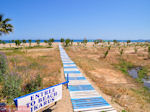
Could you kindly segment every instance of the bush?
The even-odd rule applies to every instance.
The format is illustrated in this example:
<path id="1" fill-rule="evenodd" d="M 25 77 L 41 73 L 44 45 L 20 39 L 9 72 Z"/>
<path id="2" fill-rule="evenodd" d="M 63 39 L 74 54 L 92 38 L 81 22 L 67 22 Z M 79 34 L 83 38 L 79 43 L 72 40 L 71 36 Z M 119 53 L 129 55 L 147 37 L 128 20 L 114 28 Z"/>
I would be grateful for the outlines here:
<path id="1" fill-rule="evenodd" d="M 61 42 L 63 43 L 64 42 L 64 38 L 61 38 L 60 41 Z"/>
<path id="2" fill-rule="evenodd" d="M 30 93 L 38 90 L 41 89 L 42 85 L 42 79 L 39 74 L 35 79 L 30 81 L 26 86 L 25 84 L 25 93 Z"/>
<path id="3" fill-rule="evenodd" d="M 20 96 L 21 94 L 21 78 L 15 73 L 10 73 L 4 76 L 4 78 L 5 81 L 4 82 L 2 90 L 3 96 L 7 98 L 8 101 L 13 100 L 15 98 Z"/>
<path id="4" fill-rule="evenodd" d="M 148 46 L 148 57 L 150 60 L 150 46 Z"/>
<path id="5" fill-rule="evenodd" d="M 65 42 L 65 47 L 68 47 L 71 41 L 69 40 L 71 39 L 66 39 Z"/>
<path id="6" fill-rule="evenodd" d="M 105 59 L 108 54 L 109 50 L 108 49 L 105 53 L 104 51 L 104 57 Z"/>
<path id="7" fill-rule="evenodd" d="M 124 52 L 124 49 L 121 49 L 120 52 L 120 56 L 122 56 Z"/>
<path id="8" fill-rule="evenodd" d="M 7 70 L 7 60 L 6 56 L 2 53 L 0 51 L 0 83 L 2 81 L 3 77 Z"/>

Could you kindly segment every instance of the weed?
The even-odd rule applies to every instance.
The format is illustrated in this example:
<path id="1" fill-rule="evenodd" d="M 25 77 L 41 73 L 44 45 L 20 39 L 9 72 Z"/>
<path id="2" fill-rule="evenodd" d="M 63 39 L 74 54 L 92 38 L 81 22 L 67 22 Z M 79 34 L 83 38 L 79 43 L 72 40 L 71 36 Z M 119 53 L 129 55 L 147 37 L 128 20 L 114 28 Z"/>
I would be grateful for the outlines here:
<path id="1" fill-rule="evenodd" d="M 7 66 L 7 59 L 5 55 L 6 54 L 0 53 L 0 83 L 3 79 L 3 77 L 6 72 L 8 67 Z"/>
<path id="2" fill-rule="evenodd" d="M 120 52 L 120 56 L 122 56 L 124 52 L 124 49 L 121 49 Z"/>
<path id="3" fill-rule="evenodd" d="M 123 73 L 128 74 L 128 69 L 133 67 L 133 64 L 122 59 L 121 59 L 119 64 L 115 65 L 118 69 L 122 71 Z"/>
<path id="4" fill-rule="evenodd" d="M 65 42 L 65 47 L 68 47 L 70 43 L 70 39 L 66 39 Z"/>
<path id="5" fill-rule="evenodd" d="M 148 46 L 148 57 L 150 60 L 150 46 Z"/>
<path id="6" fill-rule="evenodd" d="M 135 46 L 134 50 L 136 54 L 138 49 L 136 47 Z"/>
<path id="7" fill-rule="evenodd" d="M 10 73 L 4 76 L 4 78 L 5 81 L 4 82 L 2 90 L 3 96 L 7 98 L 8 101 L 10 101 L 17 97 L 21 95 L 21 78 L 15 73 Z"/>
<path id="8" fill-rule="evenodd" d="M 108 54 L 109 50 L 106 50 L 106 52 L 104 52 L 104 58 L 106 58 Z"/>
<path id="9" fill-rule="evenodd" d="M 41 89 L 42 85 L 42 77 L 41 79 L 40 75 L 36 75 L 38 76 L 33 80 L 33 78 L 29 83 L 25 85 L 25 93 L 30 93 L 38 90 Z"/>
<path id="10" fill-rule="evenodd" d="M 138 76 L 137 81 L 140 82 L 144 82 L 142 80 L 143 78 L 148 79 L 148 75 L 147 77 L 148 72 L 147 68 L 143 67 L 138 71 Z"/>

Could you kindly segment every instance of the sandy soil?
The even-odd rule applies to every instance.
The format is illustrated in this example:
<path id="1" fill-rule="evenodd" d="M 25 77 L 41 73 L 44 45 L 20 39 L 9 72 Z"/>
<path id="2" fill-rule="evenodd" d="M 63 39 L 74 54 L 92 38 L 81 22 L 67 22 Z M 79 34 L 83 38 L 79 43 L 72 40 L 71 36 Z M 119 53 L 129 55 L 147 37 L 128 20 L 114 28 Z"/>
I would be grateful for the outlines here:
<path id="1" fill-rule="evenodd" d="M 97 92 L 111 105 L 113 105 L 111 106 L 117 110 L 117 112 L 121 112 L 121 111 L 125 109 L 118 104 L 114 102 L 112 102 L 112 100 L 111 96 L 104 94 L 97 85 L 96 82 L 92 81 L 84 72 L 80 67 L 79 69 L 86 78 L 92 85 Z"/>
<path id="2" fill-rule="evenodd" d="M 16 44 L 14 43 L 7 43 L 5 44 L 0 44 L 0 48 L 5 48 L 16 47 Z M 20 47 L 29 46 L 29 43 L 23 44 L 22 42 L 20 46 Z M 57 47 L 58 46 L 58 42 L 53 42 L 52 46 L 55 47 Z M 40 43 L 41 46 L 48 46 L 48 44 L 46 43 Z M 36 46 L 37 44 L 36 43 L 32 43 L 31 46 Z"/>
<path id="3" fill-rule="evenodd" d="M 120 58 L 119 49 L 118 47 L 112 47 L 108 55 L 104 60 L 103 56 L 105 51 L 106 51 L 107 47 L 103 47 L 103 48 L 99 46 L 95 47 L 92 46 L 92 43 L 88 43 L 86 47 L 80 46 L 74 46 L 67 48 L 66 47 L 67 52 L 73 61 L 83 70 L 87 77 L 89 77 L 91 83 L 93 83 L 94 82 L 96 86 L 104 98 L 111 104 L 119 111 L 123 108 L 124 108 L 130 112 L 149 112 L 149 105 L 150 105 L 143 97 L 144 94 L 146 94 L 142 88 L 143 87 L 130 77 L 124 74 L 119 70 L 118 70 L 113 66 L 111 65 L 118 63 Z M 123 46 L 125 53 L 124 51 L 123 58 L 126 60 L 138 66 L 145 66 L 143 65 L 149 66 L 150 60 L 147 60 L 147 53 L 146 48 L 142 47 L 139 47 L 137 53 L 134 53 L 134 47 L 130 46 L 132 47 L 128 47 L 124 48 Z M 117 104 L 122 106 L 116 106 Z"/>
<path id="4" fill-rule="evenodd" d="M 69 93 L 68 88 L 67 90 L 66 86 L 63 86 L 63 93 L 62 100 L 58 101 L 58 102 L 54 108 L 54 111 L 52 112 L 73 112 L 71 100 L 69 99 L 71 99 Z M 63 69 L 62 67 L 61 72 L 61 78 L 62 82 L 65 82 L 64 74 Z"/>

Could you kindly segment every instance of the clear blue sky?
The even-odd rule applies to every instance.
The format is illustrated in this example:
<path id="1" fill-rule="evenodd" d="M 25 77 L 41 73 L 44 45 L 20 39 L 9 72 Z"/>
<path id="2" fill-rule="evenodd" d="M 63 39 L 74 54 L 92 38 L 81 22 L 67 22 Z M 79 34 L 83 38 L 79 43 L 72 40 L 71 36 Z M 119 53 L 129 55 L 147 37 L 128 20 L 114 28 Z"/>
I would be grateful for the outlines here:
<path id="1" fill-rule="evenodd" d="M 97 38 L 106 39 L 150 39 L 150 0 L 0 0 L 0 13 L 4 14 L 4 17 L 8 17 L 12 19 L 11 23 L 13 24 L 15 29 L 14 32 L 9 35 L 3 35 L 0 39 L 48 39 L 52 37 L 58 39 L 61 37 L 75 39 L 82 39 L 85 37 L 88 39 L 99 39 Z"/>

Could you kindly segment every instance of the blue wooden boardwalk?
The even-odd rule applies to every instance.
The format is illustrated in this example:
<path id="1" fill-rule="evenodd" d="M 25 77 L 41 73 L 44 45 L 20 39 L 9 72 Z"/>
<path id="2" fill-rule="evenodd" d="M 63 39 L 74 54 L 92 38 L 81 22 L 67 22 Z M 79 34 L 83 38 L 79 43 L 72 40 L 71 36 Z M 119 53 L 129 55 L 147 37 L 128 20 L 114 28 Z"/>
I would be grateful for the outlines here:
<path id="1" fill-rule="evenodd" d="M 67 73 L 69 76 L 69 83 L 68 87 L 71 98 L 71 100 L 74 112 L 117 112 L 101 95 L 97 92 L 89 82 L 83 75 L 79 70 L 75 63 L 72 61 L 66 53 L 65 51 L 59 43 L 59 45 L 60 53 L 63 65 L 64 70 L 64 74 L 67 79 Z"/>

